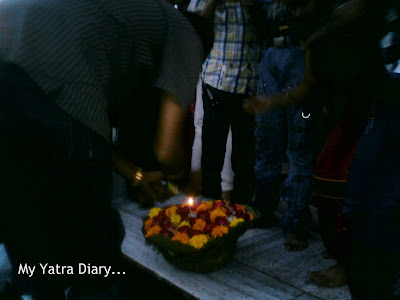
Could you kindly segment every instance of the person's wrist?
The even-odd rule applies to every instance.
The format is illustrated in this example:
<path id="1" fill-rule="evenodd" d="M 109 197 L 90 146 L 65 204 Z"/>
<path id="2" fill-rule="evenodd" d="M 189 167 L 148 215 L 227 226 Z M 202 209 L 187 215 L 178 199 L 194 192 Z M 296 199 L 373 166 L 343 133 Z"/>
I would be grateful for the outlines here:
<path id="1" fill-rule="evenodd" d="M 135 187 L 138 187 L 141 183 L 143 179 L 143 169 L 139 167 L 137 167 L 135 173 L 134 171 L 131 177 L 131 185 Z"/>

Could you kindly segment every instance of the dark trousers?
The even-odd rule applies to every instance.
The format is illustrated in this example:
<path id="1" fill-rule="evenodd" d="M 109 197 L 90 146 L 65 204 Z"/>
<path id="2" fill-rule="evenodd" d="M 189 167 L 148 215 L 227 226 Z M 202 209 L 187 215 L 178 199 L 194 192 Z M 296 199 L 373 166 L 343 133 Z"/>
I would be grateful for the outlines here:
<path id="1" fill-rule="evenodd" d="M 0 225 L 2 237 L 13 266 L 17 291 L 23 294 L 31 294 L 41 299 L 63 299 L 63 290 L 70 285 L 76 290 L 97 291 L 107 287 L 115 279 L 115 275 L 105 278 L 101 275 L 78 274 L 78 263 L 95 266 L 117 266 L 122 256 L 120 248 L 124 234 L 122 223 L 118 213 L 111 208 L 112 180 L 110 147 L 103 137 L 89 129 L 56 106 L 53 100 L 43 95 L 39 89 L 18 69 L 0 66 L 0 150 L 2 159 L 0 177 Z M 43 273 L 39 263 L 55 266 L 73 266 L 74 275 L 47 275 Z M 20 263 L 37 267 L 32 277 L 18 273 Z"/>
<path id="2" fill-rule="evenodd" d="M 202 131 L 202 154 L 201 167 L 203 178 L 202 193 L 204 197 L 215 199 L 221 199 L 221 173 L 223 166 L 226 148 L 226 143 L 230 125 L 231 126 L 232 136 L 232 167 L 234 174 L 234 191 L 232 195 L 232 202 L 239 203 L 250 204 L 253 196 L 254 188 L 254 117 L 245 112 L 242 107 L 243 100 L 247 97 L 245 95 L 228 93 L 216 89 L 203 83 L 203 99 L 204 115 Z"/>
<path id="3" fill-rule="evenodd" d="M 354 160 L 345 197 L 344 215 L 347 219 L 350 236 L 350 255 L 348 260 L 349 268 L 349 285 L 353 296 L 359 299 L 391 299 L 400 260 L 400 178 L 399 174 L 400 166 L 400 106 L 394 104 L 379 102 L 376 105 L 376 118 L 369 121 L 365 131 L 361 138 Z"/>

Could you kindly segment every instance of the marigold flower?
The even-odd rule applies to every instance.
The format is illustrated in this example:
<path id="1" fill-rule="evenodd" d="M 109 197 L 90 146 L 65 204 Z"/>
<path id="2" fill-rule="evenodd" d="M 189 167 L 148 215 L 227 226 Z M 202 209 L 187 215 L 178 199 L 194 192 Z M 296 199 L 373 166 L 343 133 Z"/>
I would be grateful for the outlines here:
<path id="1" fill-rule="evenodd" d="M 145 231 L 147 232 L 148 230 L 151 226 L 153 221 L 152 218 L 150 218 L 146 220 L 144 226 Z"/>
<path id="2" fill-rule="evenodd" d="M 177 214 L 172 214 L 170 217 L 171 222 L 177 225 L 180 224 L 181 220 L 181 216 Z"/>
<path id="3" fill-rule="evenodd" d="M 156 208 L 152 208 L 149 213 L 149 217 L 152 218 L 157 216 L 158 214 L 162 209 L 160 208 L 154 207 Z"/>
<path id="4" fill-rule="evenodd" d="M 237 211 L 241 211 L 245 212 L 245 207 L 244 206 L 239 204 L 235 204 L 235 210 Z"/>
<path id="5" fill-rule="evenodd" d="M 201 235 L 196 235 L 189 239 L 189 244 L 197 249 L 199 249 L 203 247 L 208 241 L 208 239 L 206 235 L 204 234 L 199 234 Z"/>
<path id="6" fill-rule="evenodd" d="M 228 227 L 224 226 L 217 226 L 213 228 L 211 233 L 212 237 L 220 237 L 224 234 L 227 234 L 228 232 Z"/>
<path id="7" fill-rule="evenodd" d="M 188 244 L 189 242 L 189 236 L 185 233 L 183 233 L 179 232 L 175 234 L 173 238 L 172 236 L 172 240 L 175 240 L 181 242 L 183 244 Z"/>
<path id="8" fill-rule="evenodd" d="M 213 201 L 207 201 L 202 203 L 205 203 L 207 207 L 209 210 L 212 209 L 213 205 L 214 205 Z"/>
<path id="9" fill-rule="evenodd" d="M 230 227 L 234 227 L 239 223 L 244 222 L 244 219 L 240 218 L 235 218 L 230 222 L 229 226 L 230 224 Z"/>
<path id="10" fill-rule="evenodd" d="M 185 226 L 189 226 L 190 228 L 190 223 L 188 221 L 184 221 L 180 223 L 179 228 Z"/>
<path id="11" fill-rule="evenodd" d="M 214 222 L 216 217 L 220 216 L 222 217 L 226 217 L 226 215 L 224 211 L 219 208 L 217 208 L 212 211 L 211 211 L 210 215 L 210 219 L 213 223 Z"/>
<path id="12" fill-rule="evenodd" d="M 209 210 L 209 208 L 207 204 L 205 203 L 207 202 L 203 202 L 197 207 L 196 211 L 204 211 Z"/>
<path id="13" fill-rule="evenodd" d="M 157 225 L 152 227 L 147 231 L 146 236 L 147 237 L 149 237 L 153 235 L 158 234 L 161 232 L 162 228 L 159 226 Z"/>
<path id="14" fill-rule="evenodd" d="M 250 220 L 253 220 L 254 219 L 254 215 L 252 213 L 248 212 L 248 213 Z"/>
<path id="15" fill-rule="evenodd" d="M 171 215 L 176 214 L 176 211 L 178 207 L 174 205 L 175 206 L 172 206 L 166 209 L 166 216 L 170 217 Z"/>
<path id="16" fill-rule="evenodd" d="M 194 224 L 192 228 L 195 230 L 199 230 L 201 231 L 205 228 L 206 224 L 206 222 L 205 221 L 201 219 L 197 219 L 195 224 Z"/>

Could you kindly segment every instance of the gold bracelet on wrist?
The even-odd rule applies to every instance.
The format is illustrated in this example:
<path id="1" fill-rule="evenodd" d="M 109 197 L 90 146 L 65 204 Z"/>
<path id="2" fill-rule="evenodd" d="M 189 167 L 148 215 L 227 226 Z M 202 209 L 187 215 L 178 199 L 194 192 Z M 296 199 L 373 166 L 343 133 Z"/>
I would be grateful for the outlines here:
<path id="1" fill-rule="evenodd" d="M 135 173 L 132 181 L 131 184 L 136 187 L 139 185 L 143 178 L 143 169 L 139 167 L 137 167 L 137 169 Z"/>

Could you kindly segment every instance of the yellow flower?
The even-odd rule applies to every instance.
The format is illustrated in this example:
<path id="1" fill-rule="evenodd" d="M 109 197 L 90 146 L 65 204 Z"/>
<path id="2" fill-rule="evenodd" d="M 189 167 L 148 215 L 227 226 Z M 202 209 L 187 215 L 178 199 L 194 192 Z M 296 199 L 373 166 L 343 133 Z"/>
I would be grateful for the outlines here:
<path id="1" fill-rule="evenodd" d="M 152 219 L 150 218 L 146 220 L 144 226 L 145 231 L 147 232 L 147 230 L 151 227 L 152 223 Z"/>
<path id="2" fill-rule="evenodd" d="M 173 238 L 172 236 L 172 240 L 180 241 L 183 244 L 188 244 L 189 242 L 189 236 L 185 233 L 181 233 L 179 232 L 175 234 Z"/>
<path id="3" fill-rule="evenodd" d="M 206 204 L 208 209 L 211 209 L 212 208 L 214 203 L 212 202 L 214 201 L 206 201 L 205 204 Z"/>
<path id="4" fill-rule="evenodd" d="M 244 222 L 244 219 L 242 218 L 236 218 L 236 217 L 230 222 L 229 226 L 230 224 L 230 227 L 234 227 L 239 223 Z"/>
<path id="5" fill-rule="evenodd" d="M 226 217 L 226 215 L 224 211 L 219 208 L 217 208 L 212 211 L 211 211 L 210 215 L 210 219 L 213 223 L 215 220 L 215 218 L 220 216 L 222 217 Z"/>
<path id="6" fill-rule="evenodd" d="M 202 248 L 208 241 L 208 239 L 206 235 L 204 234 L 199 234 L 201 235 L 196 235 L 189 239 L 189 245 L 190 245 L 198 249 Z"/>
<path id="7" fill-rule="evenodd" d="M 181 216 L 177 214 L 172 214 L 170 217 L 171 222 L 177 225 L 180 224 L 181 220 Z"/>
<path id="8" fill-rule="evenodd" d="M 190 223 L 188 221 L 184 221 L 180 223 L 179 227 L 188 226 L 190 227 Z"/>
<path id="9" fill-rule="evenodd" d="M 211 232 L 212 237 L 220 237 L 224 234 L 227 234 L 228 232 L 228 227 L 224 226 L 217 226 L 212 229 L 212 234 Z"/>
<path id="10" fill-rule="evenodd" d="M 150 237 L 151 236 L 159 233 L 162 229 L 160 226 L 157 225 L 152 227 L 147 231 L 146 236 L 146 237 Z"/>
<path id="11" fill-rule="evenodd" d="M 150 210 L 149 217 L 152 218 L 157 216 L 158 214 L 162 209 L 160 208 L 154 207 L 156 208 L 153 208 Z"/>
<path id="12" fill-rule="evenodd" d="M 200 219 L 196 219 L 196 223 L 194 224 L 192 228 L 195 230 L 199 230 L 202 231 L 206 225 L 206 222 L 204 220 Z"/>
<path id="13" fill-rule="evenodd" d="M 177 206 L 172 206 L 166 209 L 166 216 L 169 217 L 173 214 L 176 214 Z"/>

